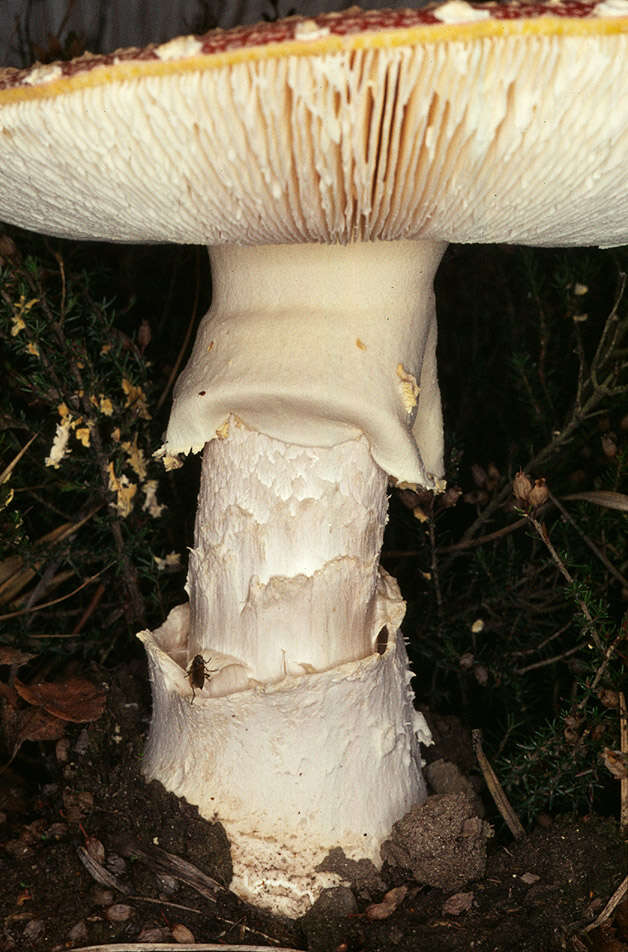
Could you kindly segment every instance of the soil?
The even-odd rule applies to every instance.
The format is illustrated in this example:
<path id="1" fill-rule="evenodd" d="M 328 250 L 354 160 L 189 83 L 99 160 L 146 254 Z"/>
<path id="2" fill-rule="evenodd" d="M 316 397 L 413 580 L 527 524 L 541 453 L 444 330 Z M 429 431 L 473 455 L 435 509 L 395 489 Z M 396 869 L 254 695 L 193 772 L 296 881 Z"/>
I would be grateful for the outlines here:
<path id="1" fill-rule="evenodd" d="M 107 682 L 106 711 L 89 725 L 70 724 L 62 741 L 25 744 L 17 759 L 0 776 L 0 948 L 9 952 L 40 952 L 116 944 L 120 950 L 135 942 L 203 947 L 264 946 L 316 952 L 414 952 L 540 952 L 557 949 L 604 952 L 628 950 L 628 910 L 622 905 L 600 930 L 582 931 L 598 916 L 627 873 L 628 854 L 612 820 L 590 816 L 573 820 L 547 817 L 525 837 L 516 841 L 503 834 L 495 816 L 488 816 L 498 833 L 490 839 L 485 863 L 487 822 L 468 816 L 470 799 L 463 792 L 441 793 L 428 800 L 431 822 L 441 814 L 451 828 L 453 807 L 463 804 L 460 820 L 471 845 L 461 864 L 472 862 L 475 878 L 469 882 L 459 875 L 454 888 L 412 867 L 412 848 L 399 842 L 386 854 L 390 860 L 408 863 L 409 869 L 385 863 L 380 873 L 369 864 L 349 863 L 340 853 L 333 859 L 354 883 L 330 891 L 299 921 L 280 919 L 246 905 L 228 890 L 231 868 L 228 840 L 221 826 L 203 821 L 192 806 L 141 778 L 142 747 L 151 713 L 146 668 L 139 659 L 108 673 L 92 669 L 86 673 L 94 683 Z M 442 744 L 429 755 L 469 770 L 473 763 L 465 732 L 449 719 L 432 723 Z"/>

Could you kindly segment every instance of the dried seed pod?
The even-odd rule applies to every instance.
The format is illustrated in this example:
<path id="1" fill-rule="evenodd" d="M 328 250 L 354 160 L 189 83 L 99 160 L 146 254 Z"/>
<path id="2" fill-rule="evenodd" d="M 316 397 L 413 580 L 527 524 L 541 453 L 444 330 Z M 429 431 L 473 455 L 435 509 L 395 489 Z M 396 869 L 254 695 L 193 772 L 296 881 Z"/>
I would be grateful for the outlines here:
<path id="1" fill-rule="evenodd" d="M 528 477 L 520 470 L 515 477 L 513 481 L 513 491 L 515 498 L 522 503 L 527 504 L 529 495 L 532 489 L 532 485 Z"/>
<path id="2" fill-rule="evenodd" d="M 528 496 L 528 503 L 531 508 L 537 508 L 544 504 L 549 497 L 549 491 L 544 478 L 536 479 L 534 486 L 531 490 Z"/>

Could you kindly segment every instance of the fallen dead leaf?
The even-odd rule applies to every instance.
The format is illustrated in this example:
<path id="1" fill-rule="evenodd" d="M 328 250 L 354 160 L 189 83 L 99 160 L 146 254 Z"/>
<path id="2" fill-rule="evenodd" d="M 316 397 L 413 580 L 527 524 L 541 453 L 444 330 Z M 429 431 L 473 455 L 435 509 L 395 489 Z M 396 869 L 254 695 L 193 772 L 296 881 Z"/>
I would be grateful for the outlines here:
<path id="1" fill-rule="evenodd" d="M 49 714 L 40 708 L 17 709 L 6 702 L 2 707 L 1 716 L 3 732 L 6 740 L 7 749 L 11 752 L 8 762 L 1 769 L 6 769 L 16 756 L 22 744 L 26 741 L 58 740 L 63 734 L 65 728 L 63 722 Z"/>
<path id="2" fill-rule="evenodd" d="M 106 698 L 105 691 L 85 679 L 73 678 L 63 682 L 44 682 L 28 685 L 16 680 L 15 689 L 22 698 L 30 704 L 44 709 L 50 714 L 65 721 L 78 722 L 86 722 L 96 720 L 104 710 Z"/>
<path id="3" fill-rule="evenodd" d="M 36 656 L 35 654 L 23 652 L 16 648 L 8 646 L 0 646 L 0 665 L 23 665 Z"/>

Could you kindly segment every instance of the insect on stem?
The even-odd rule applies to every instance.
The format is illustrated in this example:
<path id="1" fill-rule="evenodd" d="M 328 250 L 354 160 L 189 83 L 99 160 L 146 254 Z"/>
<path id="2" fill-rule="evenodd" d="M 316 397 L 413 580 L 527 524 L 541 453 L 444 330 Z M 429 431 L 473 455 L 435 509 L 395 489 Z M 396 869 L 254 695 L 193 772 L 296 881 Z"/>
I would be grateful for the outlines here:
<path id="1" fill-rule="evenodd" d="M 192 660 L 187 670 L 186 676 L 189 681 L 192 688 L 192 698 L 190 703 L 193 703 L 195 696 L 195 689 L 202 690 L 206 679 L 211 680 L 211 674 L 218 670 L 209 668 L 202 655 L 197 654 Z"/>

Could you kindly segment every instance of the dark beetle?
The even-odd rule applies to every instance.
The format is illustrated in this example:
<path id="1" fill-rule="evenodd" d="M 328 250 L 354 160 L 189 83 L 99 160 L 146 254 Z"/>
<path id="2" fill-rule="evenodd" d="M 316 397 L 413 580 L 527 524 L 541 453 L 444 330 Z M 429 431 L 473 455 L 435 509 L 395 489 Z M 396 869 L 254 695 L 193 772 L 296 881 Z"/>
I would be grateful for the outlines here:
<path id="1" fill-rule="evenodd" d="M 202 690 L 206 679 L 210 681 L 211 675 L 218 669 L 210 669 L 201 654 L 197 654 L 192 660 L 187 670 L 187 677 L 192 688 L 192 704 L 195 697 L 195 689 Z"/>

